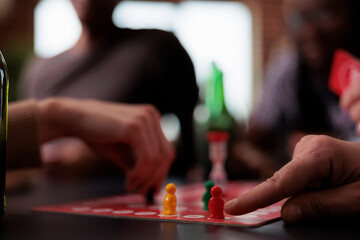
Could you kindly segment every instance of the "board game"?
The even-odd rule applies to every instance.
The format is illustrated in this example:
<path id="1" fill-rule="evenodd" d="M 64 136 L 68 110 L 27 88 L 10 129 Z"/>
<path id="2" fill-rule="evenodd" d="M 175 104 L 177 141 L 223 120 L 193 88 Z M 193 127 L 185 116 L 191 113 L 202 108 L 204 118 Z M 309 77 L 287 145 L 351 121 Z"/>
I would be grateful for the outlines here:
<path id="1" fill-rule="evenodd" d="M 162 191 L 154 196 L 154 203 L 146 203 L 145 197 L 141 195 L 131 194 L 113 196 L 51 206 L 44 206 L 32 208 L 34 211 L 47 212 L 54 212 L 58 213 L 87 215 L 103 217 L 120 218 L 178 222 L 206 224 L 245 227 L 255 227 L 280 219 L 280 213 L 283 202 L 279 202 L 270 206 L 255 211 L 247 214 L 237 216 L 225 214 L 225 220 L 209 219 L 209 211 L 203 210 L 202 196 L 205 191 L 204 184 L 196 184 L 185 186 L 178 186 L 176 191 L 177 201 L 177 215 L 161 215 L 163 207 L 162 203 L 166 192 Z M 226 202 L 248 191 L 259 183 L 255 182 L 230 182 L 225 186 L 223 186 L 223 197 Z"/>

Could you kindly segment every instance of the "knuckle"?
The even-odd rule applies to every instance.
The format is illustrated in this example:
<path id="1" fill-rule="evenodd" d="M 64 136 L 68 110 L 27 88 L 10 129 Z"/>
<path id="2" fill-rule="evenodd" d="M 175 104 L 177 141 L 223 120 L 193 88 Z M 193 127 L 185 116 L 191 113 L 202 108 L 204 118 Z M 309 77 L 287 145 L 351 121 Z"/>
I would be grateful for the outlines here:
<path id="1" fill-rule="evenodd" d="M 149 114 L 151 114 L 155 112 L 156 111 L 154 106 L 150 104 L 146 104 L 142 105 L 142 107 L 143 111 Z"/>
<path id="2" fill-rule="evenodd" d="M 279 173 L 277 170 L 273 175 L 273 176 L 267 179 L 266 182 L 271 185 L 275 185 L 276 186 L 278 184 L 279 180 Z"/>
<path id="3" fill-rule="evenodd" d="M 312 139 L 316 137 L 315 135 L 306 135 L 305 137 L 304 135 L 296 145 L 294 151 L 294 156 L 295 154 L 296 153 L 301 152 L 301 150 L 306 148 L 312 140 Z"/>
<path id="4" fill-rule="evenodd" d="M 130 121 L 128 125 L 128 129 L 131 135 L 132 134 L 140 132 L 142 124 L 141 123 L 139 120 L 133 120 L 131 121 Z"/>
<path id="5" fill-rule="evenodd" d="M 272 189 L 273 189 L 282 195 L 286 194 L 286 190 L 284 184 L 282 184 L 282 173 L 280 171 L 276 171 L 273 175 L 272 177 L 268 178 L 265 182 L 270 185 Z"/>
<path id="6" fill-rule="evenodd" d="M 310 170 L 307 173 L 308 177 L 312 179 L 312 181 L 318 181 L 324 178 L 328 178 L 335 164 L 339 167 L 339 161 L 337 161 L 341 155 L 342 151 L 338 151 L 341 147 L 335 139 L 329 136 L 323 135 L 316 135 L 311 138 L 308 143 L 304 149 L 303 153 L 296 159 L 296 163 L 295 167 L 302 168 L 306 168 Z M 293 171 L 297 171 L 294 168 Z M 312 169 L 316 169 L 316 171 Z"/>
<path id="7" fill-rule="evenodd" d="M 327 136 L 323 135 L 318 135 L 311 139 L 311 146 L 313 146 L 313 148 L 322 148 L 327 147 L 330 142 L 331 144 L 331 138 Z"/>
<path id="8" fill-rule="evenodd" d="M 338 155 L 337 152 L 338 145 L 334 140 L 334 139 L 328 136 L 322 135 L 316 135 L 308 138 L 307 145 L 303 146 L 303 150 L 302 154 L 298 156 L 293 160 L 297 162 L 297 165 L 291 166 L 289 167 L 295 167 L 300 164 L 303 168 L 305 166 L 313 168 L 319 169 L 319 171 L 313 173 L 313 177 L 316 178 L 320 176 L 320 171 L 322 174 L 326 174 L 326 172 L 329 168 L 329 166 L 334 158 Z M 288 171 L 296 171 L 296 169 Z"/>
<path id="9" fill-rule="evenodd" d="M 148 120 L 149 119 L 149 115 L 146 111 L 142 111 L 137 117 L 137 121 L 138 121 L 142 124 L 146 123 Z"/>
<path id="10" fill-rule="evenodd" d="M 156 112 L 156 108 L 152 105 L 150 104 L 146 104 L 145 107 L 148 112 L 152 113 Z"/>
<path id="11" fill-rule="evenodd" d="M 299 144 L 304 145 L 304 144 L 308 144 L 313 139 L 317 137 L 316 135 L 307 135 L 303 137 L 302 137 L 300 141 L 299 140 Z"/>
<path id="12" fill-rule="evenodd" d="M 328 136 L 323 135 L 319 135 L 312 139 L 311 144 L 309 150 L 311 155 L 316 158 L 319 159 L 324 159 L 324 160 L 326 159 L 322 157 L 325 153 L 330 154 L 336 147 L 332 138 Z"/>
<path id="13" fill-rule="evenodd" d="M 41 102 L 44 110 L 46 111 L 44 112 L 58 111 L 62 106 L 61 102 L 58 98 L 52 97 L 46 99 Z"/>
<path id="14" fill-rule="evenodd" d="M 333 140 L 331 137 L 323 135 L 317 135 L 310 139 L 308 143 L 307 150 L 310 154 L 314 155 L 318 155 L 326 151 L 332 150 L 334 146 L 333 141 Z"/>
<path id="15" fill-rule="evenodd" d="M 280 180 L 280 175 L 279 171 L 277 171 L 272 175 L 273 176 L 269 178 L 265 181 L 271 185 L 274 185 L 275 186 L 279 184 Z"/>
<path id="16" fill-rule="evenodd" d="M 269 185 L 269 189 L 273 189 L 273 191 L 277 194 L 275 195 L 283 196 L 283 197 L 295 194 L 295 190 L 296 191 L 293 187 L 294 177 L 298 171 L 298 164 L 293 163 L 289 163 L 281 169 L 275 172 L 272 177 L 268 178 L 265 182 Z"/>
<path id="17" fill-rule="evenodd" d="M 143 108 L 146 113 L 150 116 L 155 117 L 160 117 L 160 113 L 159 112 L 156 108 L 156 107 L 150 104 L 147 104 L 143 105 Z"/>

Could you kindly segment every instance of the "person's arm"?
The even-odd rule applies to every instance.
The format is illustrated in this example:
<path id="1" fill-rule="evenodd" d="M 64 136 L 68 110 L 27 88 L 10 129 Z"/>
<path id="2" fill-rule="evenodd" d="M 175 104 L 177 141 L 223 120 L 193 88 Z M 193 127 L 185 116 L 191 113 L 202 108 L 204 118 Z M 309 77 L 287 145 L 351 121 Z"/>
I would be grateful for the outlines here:
<path id="1" fill-rule="evenodd" d="M 342 141 L 326 136 L 306 136 L 297 144 L 292 161 L 285 166 L 264 182 L 257 186 L 249 192 L 225 204 L 225 211 L 230 214 L 244 214 L 269 205 L 285 198 L 290 197 L 283 206 L 281 215 L 284 222 L 291 223 L 327 216 L 360 215 L 360 209 L 359 201 L 360 193 L 360 143 Z"/>
<path id="2" fill-rule="evenodd" d="M 76 137 L 81 139 L 93 149 L 96 153 L 113 161 L 118 165 L 127 171 L 127 189 L 130 191 L 137 191 L 141 193 L 145 193 L 152 187 L 160 188 L 163 181 L 167 174 L 174 157 L 174 151 L 171 145 L 166 139 L 161 130 L 159 119 L 161 115 L 150 105 L 136 105 L 118 104 L 94 100 L 80 100 L 68 98 L 51 98 L 36 102 L 34 101 L 31 106 L 24 107 L 22 111 L 26 111 L 31 108 L 32 116 L 31 121 L 20 118 L 24 124 L 29 124 L 30 128 L 37 129 L 37 135 L 34 140 L 31 150 L 36 150 L 37 157 L 39 145 L 51 140 L 63 137 Z M 20 151 L 22 146 L 16 144 L 21 140 L 21 135 L 14 135 L 9 141 L 9 145 L 17 146 Z M 27 159 L 22 158 L 18 160 L 18 167 Z M 9 134 L 13 135 L 14 131 L 9 128 Z M 9 111 L 10 115 L 14 107 L 11 106 Z M 13 160 L 13 157 L 9 157 L 9 162 Z"/>
<path id="3" fill-rule="evenodd" d="M 7 157 L 7 169 L 38 167 L 42 165 L 41 164 L 39 149 L 39 141 L 36 116 L 37 108 L 37 102 L 34 100 L 28 100 L 9 104 L 8 125 Z"/>

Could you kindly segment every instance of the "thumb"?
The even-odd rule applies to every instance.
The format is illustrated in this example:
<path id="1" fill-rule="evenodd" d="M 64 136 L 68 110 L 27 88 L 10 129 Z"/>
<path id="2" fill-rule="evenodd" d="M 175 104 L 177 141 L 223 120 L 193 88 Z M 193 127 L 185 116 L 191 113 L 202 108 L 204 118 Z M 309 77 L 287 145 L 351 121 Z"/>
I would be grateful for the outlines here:
<path id="1" fill-rule="evenodd" d="M 360 207 L 358 203 L 360 185 L 359 181 L 354 183 L 321 191 L 315 191 L 299 194 L 289 199 L 284 205 L 281 212 L 282 218 L 285 223 L 292 223 L 304 221 L 326 216 L 336 216 L 355 215 L 360 213 Z"/>

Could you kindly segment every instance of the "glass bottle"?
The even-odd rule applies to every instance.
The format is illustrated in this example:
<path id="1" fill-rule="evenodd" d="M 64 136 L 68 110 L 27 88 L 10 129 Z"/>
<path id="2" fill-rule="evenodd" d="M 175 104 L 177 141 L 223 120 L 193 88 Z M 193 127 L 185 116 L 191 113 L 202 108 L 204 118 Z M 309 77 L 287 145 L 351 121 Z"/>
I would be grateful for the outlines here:
<path id="1" fill-rule="evenodd" d="M 5 192 L 6 168 L 6 157 L 7 133 L 8 111 L 8 86 L 9 82 L 6 63 L 0 50 L 0 59 L 1 57 L 0 66 L 0 78 L 1 82 L 0 99 L 0 174 L 1 196 L 0 201 L 1 207 L 0 214 L 1 218 L 4 214 L 6 205 Z"/>
<path id="2" fill-rule="evenodd" d="M 206 84 L 206 88 L 205 105 L 209 112 L 209 117 L 207 125 L 207 137 L 209 149 L 209 157 L 212 164 L 212 168 L 209 175 L 209 179 L 215 183 L 213 184 L 220 186 L 224 189 L 227 182 L 227 175 L 225 169 L 225 162 L 228 156 L 228 147 L 229 137 L 234 129 L 235 125 L 235 120 L 232 115 L 228 111 L 226 105 L 223 84 L 223 73 L 213 61 L 212 66 L 212 72 Z"/>
<path id="3" fill-rule="evenodd" d="M 234 129 L 235 125 L 235 120 L 233 116 L 228 112 L 225 101 L 225 97 L 223 85 L 223 74 L 221 70 L 217 66 L 213 61 L 212 66 L 212 72 L 206 84 L 206 88 L 205 105 L 208 110 L 210 115 L 208 121 L 207 125 L 208 131 L 223 131 L 230 132 Z"/>

